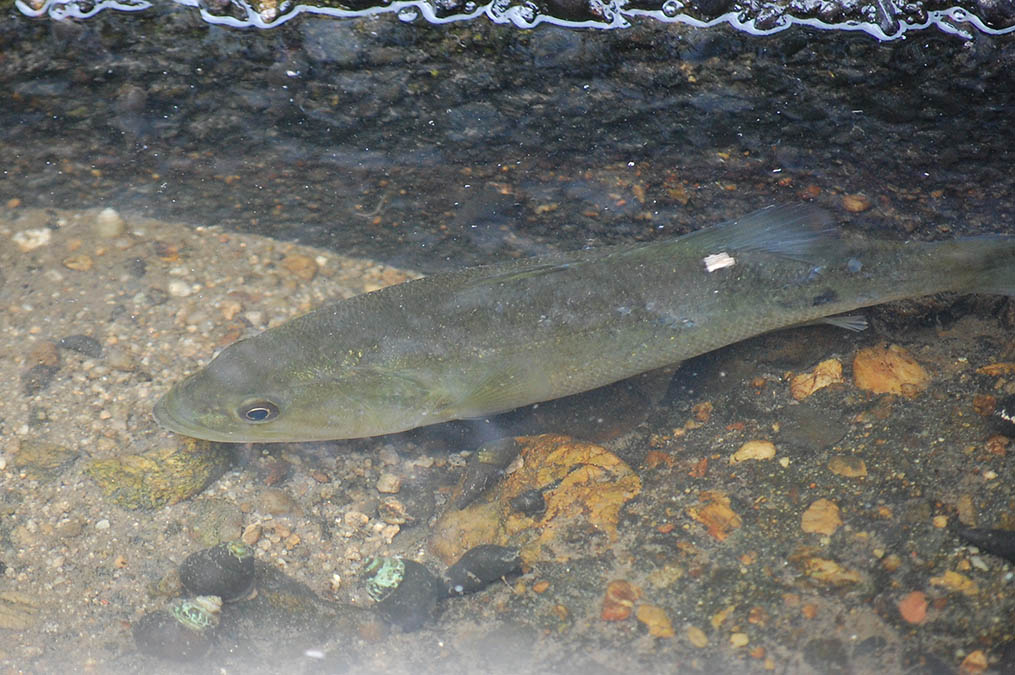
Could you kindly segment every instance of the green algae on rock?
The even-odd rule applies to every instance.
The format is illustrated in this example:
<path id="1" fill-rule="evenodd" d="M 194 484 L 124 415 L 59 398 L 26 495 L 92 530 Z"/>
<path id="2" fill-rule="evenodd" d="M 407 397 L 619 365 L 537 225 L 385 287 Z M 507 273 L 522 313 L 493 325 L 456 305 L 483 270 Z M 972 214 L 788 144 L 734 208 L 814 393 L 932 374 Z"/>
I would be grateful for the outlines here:
<path id="1" fill-rule="evenodd" d="M 173 504 L 198 494 L 227 470 L 232 462 L 232 453 L 229 447 L 216 443 L 185 438 L 179 447 L 164 448 L 144 453 L 92 461 L 85 471 L 114 503 L 126 509 L 154 509 Z"/>

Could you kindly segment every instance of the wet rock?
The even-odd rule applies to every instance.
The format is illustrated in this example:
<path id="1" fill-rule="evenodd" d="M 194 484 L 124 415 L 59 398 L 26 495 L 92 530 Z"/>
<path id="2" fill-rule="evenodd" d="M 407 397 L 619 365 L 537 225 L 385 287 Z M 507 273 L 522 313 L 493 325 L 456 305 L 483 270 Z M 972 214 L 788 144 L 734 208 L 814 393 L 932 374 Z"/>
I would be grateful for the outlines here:
<path id="1" fill-rule="evenodd" d="M 0 628 L 12 630 L 27 630 L 35 626 L 39 618 L 39 611 L 42 604 L 41 600 L 32 594 L 9 590 L 0 592 Z"/>
<path id="2" fill-rule="evenodd" d="M 38 364 L 53 367 L 59 367 L 61 362 L 59 352 L 56 344 L 50 341 L 42 341 L 32 346 L 29 350 L 27 356 L 28 361 L 34 364 Z"/>
<path id="3" fill-rule="evenodd" d="M 825 449 L 840 441 L 847 434 L 848 426 L 842 419 L 840 413 L 807 405 L 798 405 L 784 407 L 780 414 L 780 430 L 779 439 L 783 442 L 803 450 L 814 451 Z"/>
<path id="4" fill-rule="evenodd" d="M 266 513 L 273 515 L 285 515 L 289 514 L 300 513 L 301 509 L 298 503 L 286 492 L 280 489 L 269 488 L 263 491 L 259 500 L 259 508 Z"/>
<path id="5" fill-rule="evenodd" d="M 23 372 L 20 378 L 22 389 L 25 396 L 33 396 L 47 388 L 58 371 L 60 367 L 38 364 Z"/>
<path id="6" fill-rule="evenodd" d="M 888 393 L 912 396 L 926 388 L 930 380 L 930 375 L 906 350 L 897 345 L 861 349 L 853 360 L 853 373 L 856 386 L 862 389 L 876 393 Z"/>
<path id="7" fill-rule="evenodd" d="M 96 216 L 93 229 L 96 235 L 102 238 L 111 239 L 121 235 L 125 232 L 125 222 L 121 215 L 114 209 L 108 207 L 101 210 Z"/>
<path id="8" fill-rule="evenodd" d="M 629 466 L 604 448 L 567 437 L 548 435 L 515 438 L 522 449 L 518 468 L 493 487 L 480 499 L 464 509 L 449 509 L 436 523 L 429 542 L 430 550 L 447 563 L 456 560 L 470 548 L 483 544 L 513 545 L 521 541 L 521 558 L 528 563 L 549 558 L 561 561 L 580 554 L 570 543 L 576 531 L 586 532 L 590 537 L 603 536 L 612 539 L 616 537 L 621 507 L 641 491 L 641 481 Z M 533 489 L 542 491 L 547 507 L 537 519 L 520 514 L 510 505 L 513 498 Z M 463 491 L 468 485 L 466 475 L 458 489 Z"/>
<path id="9" fill-rule="evenodd" d="M 89 336 L 81 334 L 74 334 L 60 339 L 57 344 L 61 348 L 77 352 L 91 358 L 101 358 L 103 351 L 101 343 Z"/>
<path id="10" fill-rule="evenodd" d="M 509 501 L 511 508 L 518 512 L 530 517 L 534 517 L 546 510 L 546 502 L 541 490 L 537 489 L 531 489 L 523 492 Z"/>
<path id="11" fill-rule="evenodd" d="M 849 658 L 845 648 L 840 640 L 833 638 L 821 638 L 811 640 L 804 646 L 802 654 L 805 661 L 818 672 L 833 674 L 844 674 L 849 672 Z"/>
<path id="12" fill-rule="evenodd" d="M 232 451 L 227 445 L 186 438 L 179 447 L 162 448 L 144 453 L 92 461 L 84 472 L 97 483 L 109 499 L 125 509 L 155 509 L 197 495 L 227 470 L 232 462 Z"/>
<path id="13" fill-rule="evenodd" d="M 189 535 L 192 540 L 205 547 L 211 547 L 220 543 L 234 540 L 242 533 L 244 520 L 243 513 L 238 505 L 230 500 L 215 497 L 198 499 L 193 502 L 187 522 Z"/>
<path id="14" fill-rule="evenodd" d="M 11 465 L 19 472 L 24 474 L 28 479 L 46 482 L 54 480 L 76 460 L 79 455 L 77 451 L 55 444 L 39 441 L 23 440 L 11 461 Z"/>

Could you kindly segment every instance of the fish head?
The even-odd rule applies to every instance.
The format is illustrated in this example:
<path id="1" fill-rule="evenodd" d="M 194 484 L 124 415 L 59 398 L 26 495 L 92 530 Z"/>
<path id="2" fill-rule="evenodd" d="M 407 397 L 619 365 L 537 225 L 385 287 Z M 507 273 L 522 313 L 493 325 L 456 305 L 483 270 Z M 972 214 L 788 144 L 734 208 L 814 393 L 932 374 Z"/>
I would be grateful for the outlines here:
<path id="1" fill-rule="evenodd" d="M 370 371 L 342 371 L 327 363 L 315 363 L 314 359 L 271 358 L 272 350 L 265 350 L 263 342 L 253 338 L 232 344 L 204 368 L 174 385 L 156 404 L 152 414 L 160 425 L 182 435 L 219 442 L 302 442 L 364 437 L 396 432 L 429 423 L 426 411 L 420 412 L 419 400 L 405 380 Z"/>

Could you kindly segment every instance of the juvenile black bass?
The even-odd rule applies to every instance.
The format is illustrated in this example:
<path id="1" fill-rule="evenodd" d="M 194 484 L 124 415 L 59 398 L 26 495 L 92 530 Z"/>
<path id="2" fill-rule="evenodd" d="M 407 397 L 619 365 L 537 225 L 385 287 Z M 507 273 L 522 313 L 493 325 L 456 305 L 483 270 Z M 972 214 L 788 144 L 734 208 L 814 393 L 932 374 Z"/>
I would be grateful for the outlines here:
<path id="1" fill-rule="evenodd" d="M 188 436 L 224 442 L 310 441 L 382 435 L 449 420 L 487 415 L 588 390 L 692 357 L 756 335 L 871 305 L 941 292 L 1015 294 L 1015 238 L 995 236 L 929 243 L 837 239 L 827 213 L 809 205 L 766 208 L 743 218 L 670 240 L 600 248 L 438 274 L 331 304 L 228 347 L 202 370 L 175 385 L 155 406 L 155 418 L 166 428 Z"/>

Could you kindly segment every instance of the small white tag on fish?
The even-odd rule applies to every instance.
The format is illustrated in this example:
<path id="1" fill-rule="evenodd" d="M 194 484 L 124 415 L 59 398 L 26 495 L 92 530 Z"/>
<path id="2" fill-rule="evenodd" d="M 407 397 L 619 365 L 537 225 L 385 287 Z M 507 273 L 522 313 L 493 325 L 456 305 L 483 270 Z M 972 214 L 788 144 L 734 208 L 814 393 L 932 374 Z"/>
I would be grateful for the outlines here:
<path id="1" fill-rule="evenodd" d="M 719 269 L 730 267 L 736 264 L 735 259 L 724 251 L 719 253 L 708 255 L 703 260 L 707 272 L 711 273 Z"/>

